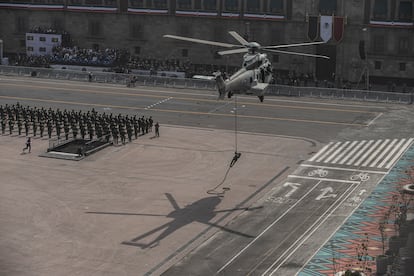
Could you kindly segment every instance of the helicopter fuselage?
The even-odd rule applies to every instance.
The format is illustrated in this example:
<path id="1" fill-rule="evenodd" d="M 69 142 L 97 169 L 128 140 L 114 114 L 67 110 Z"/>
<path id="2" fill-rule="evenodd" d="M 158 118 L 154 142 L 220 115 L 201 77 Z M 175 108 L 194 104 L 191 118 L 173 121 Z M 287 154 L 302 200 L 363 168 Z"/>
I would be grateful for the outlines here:
<path id="1" fill-rule="evenodd" d="M 242 68 L 220 84 L 220 80 L 217 81 L 219 89 L 221 95 L 227 94 L 229 98 L 235 93 L 240 93 L 253 94 L 257 96 L 262 100 L 264 94 L 268 84 L 272 79 L 272 67 L 268 59 L 266 54 L 260 53 L 248 53 L 244 55 L 243 61 Z"/>

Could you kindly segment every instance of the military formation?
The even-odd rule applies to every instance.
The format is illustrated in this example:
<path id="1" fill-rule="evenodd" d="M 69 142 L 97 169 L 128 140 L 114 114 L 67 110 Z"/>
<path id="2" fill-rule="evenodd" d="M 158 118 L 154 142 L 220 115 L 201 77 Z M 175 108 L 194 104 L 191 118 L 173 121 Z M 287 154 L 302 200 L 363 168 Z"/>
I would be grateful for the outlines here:
<path id="1" fill-rule="evenodd" d="M 86 112 L 71 110 L 49 109 L 25 106 L 18 103 L 11 105 L 0 105 L 0 109 L 1 131 L 2 135 L 18 133 L 18 135 L 46 137 L 50 138 L 67 139 L 65 140 L 80 138 L 88 140 L 99 139 L 104 139 L 108 142 L 112 141 L 115 144 L 130 142 L 135 139 L 152 131 L 153 125 L 153 121 L 152 117 L 136 116 L 125 116 L 120 114 L 116 115 L 96 112 L 95 109 Z"/>

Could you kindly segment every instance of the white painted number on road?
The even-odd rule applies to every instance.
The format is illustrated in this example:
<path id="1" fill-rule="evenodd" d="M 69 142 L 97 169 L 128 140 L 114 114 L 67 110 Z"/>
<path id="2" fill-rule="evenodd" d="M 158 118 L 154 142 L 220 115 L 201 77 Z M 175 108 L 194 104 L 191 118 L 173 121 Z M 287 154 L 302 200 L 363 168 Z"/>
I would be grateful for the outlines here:
<path id="1" fill-rule="evenodd" d="M 282 185 L 285 187 L 291 187 L 291 189 L 285 196 L 285 197 L 289 197 L 298 189 L 301 184 L 297 183 L 287 182 L 286 183 Z"/>
<path id="2" fill-rule="evenodd" d="M 368 191 L 364 190 L 366 189 L 362 189 L 359 193 L 359 196 L 361 196 Z"/>
<path id="3" fill-rule="evenodd" d="M 331 193 L 333 192 L 333 188 L 331 187 L 327 187 L 320 190 L 323 192 L 316 198 L 316 200 L 320 200 L 326 198 L 332 198 L 330 197 L 334 198 L 338 195 L 336 194 Z"/>

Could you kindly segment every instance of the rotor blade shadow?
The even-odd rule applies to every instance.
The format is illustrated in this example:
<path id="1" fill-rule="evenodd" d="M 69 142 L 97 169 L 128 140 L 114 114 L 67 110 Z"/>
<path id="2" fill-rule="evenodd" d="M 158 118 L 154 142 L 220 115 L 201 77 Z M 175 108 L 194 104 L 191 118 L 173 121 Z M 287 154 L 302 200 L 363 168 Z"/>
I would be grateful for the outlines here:
<path id="1" fill-rule="evenodd" d="M 111 215 L 117 215 L 134 216 L 151 216 L 162 217 L 166 217 L 166 215 L 155 214 L 139 213 L 134 213 L 116 212 L 96 212 L 90 211 L 92 212 L 84 212 L 87 214 L 94 214 Z"/>
<path id="2" fill-rule="evenodd" d="M 215 213 L 226 212 L 237 211 L 239 210 L 250 211 L 258 209 L 262 209 L 264 207 L 262 206 L 259 206 L 255 207 L 251 207 L 239 208 L 227 209 L 214 211 Z"/>
<path id="3" fill-rule="evenodd" d="M 226 232 L 248 238 L 255 238 L 255 236 L 244 233 L 234 230 L 228 228 L 223 226 L 218 225 L 214 223 L 208 222 L 203 222 L 206 224 L 220 229 Z"/>

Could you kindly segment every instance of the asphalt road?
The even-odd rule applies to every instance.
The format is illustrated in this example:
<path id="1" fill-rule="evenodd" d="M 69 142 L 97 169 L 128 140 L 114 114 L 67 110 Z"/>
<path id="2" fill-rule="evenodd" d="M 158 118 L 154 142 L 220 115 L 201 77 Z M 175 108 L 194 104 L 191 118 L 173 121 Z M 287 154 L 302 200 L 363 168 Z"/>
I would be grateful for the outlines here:
<path id="1" fill-rule="evenodd" d="M 194 126 L 212 129 L 234 130 L 237 121 L 237 129 L 246 133 L 288 138 L 284 145 L 279 145 L 287 155 L 277 155 L 278 164 L 266 164 L 250 172 L 244 167 L 244 180 L 260 173 L 278 172 L 273 178 L 254 184 L 267 190 L 266 194 L 249 206 L 250 210 L 239 215 L 208 240 L 184 256 L 179 254 L 185 251 L 178 249 L 148 269 L 146 275 L 157 274 L 165 270 L 164 275 L 295 275 L 370 192 L 412 142 L 409 138 L 414 130 L 409 118 L 413 117 L 412 106 L 322 100 L 318 99 L 266 97 L 264 103 L 260 103 L 256 97 L 240 96 L 232 100 L 217 101 L 217 95 L 209 91 L 179 90 L 142 87 L 129 88 L 113 85 L 71 82 L 28 78 L 0 77 L 0 104 L 13 104 L 17 102 L 38 107 L 83 110 L 94 108 L 101 112 L 153 116 L 161 125 Z M 202 198 L 185 208 L 190 217 L 183 213 L 171 212 L 168 217 L 176 219 L 170 231 L 168 227 L 154 243 L 165 240 L 184 225 L 197 221 L 209 225 L 213 219 L 213 211 L 218 204 L 217 197 Z M 141 241 L 147 238 L 146 234 L 154 234 L 152 230 L 132 236 L 121 245 L 142 247 Z M 310 142 L 314 151 L 303 155 L 308 149 L 292 149 L 294 140 Z M 289 168 L 283 162 L 284 158 L 298 167 L 286 178 L 278 179 Z M 154 231 L 164 229 L 165 224 L 154 224 Z M 209 230 L 197 228 L 199 238 Z M 255 188 L 253 195 L 257 195 L 262 188 Z M 288 153 L 295 151 L 294 160 Z M 224 198 L 232 197 L 236 194 L 226 194 Z M 157 248 L 145 248 L 149 253 Z M 99 211 L 91 214 L 99 215 Z M 127 258 L 132 259 L 130 253 Z"/>
<path id="2" fill-rule="evenodd" d="M 69 82 L 28 78 L 11 78 L 1 77 L 0 82 L 0 103 L 14 103 L 18 101 L 24 104 L 65 109 L 86 110 L 93 107 L 98 111 L 152 116 L 162 124 L 167 124 L 202 127 L 220 129 L 235 129 L 235 112 L 237 112 L 237 128 L 242 131 L 301 137 L 326 142 L 335 137 L 341 130 L 350 128 L 357 129 L 365 128 L 374 122 L 388 107 L 384 105 L 321 101 L 303 99 L 267 97 L 264 103 L 260 103 L 256 97 L 250 96 L 237 96 L 237 104 L 234 99 L 221 101 L 217 101 L 217 95 L 211 91 L 177 90 L 166 88 L 156 88 L 142 87 L 128 88 L 117 85 L 88 83 Z"/>

